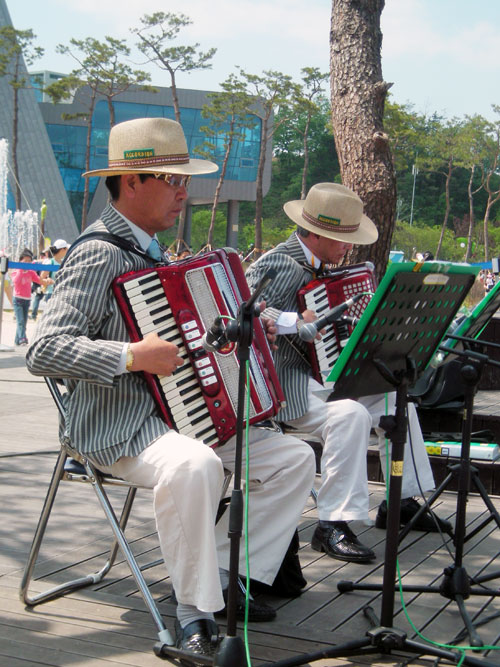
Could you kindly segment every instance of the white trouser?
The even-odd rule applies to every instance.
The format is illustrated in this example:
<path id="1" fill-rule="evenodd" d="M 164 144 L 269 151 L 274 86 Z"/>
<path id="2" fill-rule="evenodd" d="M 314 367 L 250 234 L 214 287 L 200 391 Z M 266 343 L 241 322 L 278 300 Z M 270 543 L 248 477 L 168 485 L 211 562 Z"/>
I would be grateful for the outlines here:
<path id="1" fill-rule="evenodd" d="M 406 498 L 415 496 L 434 488 L 434 480 L 430 463 L 423 439 L 416 409 L 413 403 L 408 403 L 408 435 L 404 450 L 404 461 L 401 497 Z M 359 398 L 359 402 L 365 406 L 372 418 L 372 425 L 377 434 L 380 453 L 381 466 L 384 478 L 387 482 L 387 469 L 386 440 L 383 429 L 378 427 L 380 417 L 387 414 L 394 415 L 396 392 L 387 393 Z M 390 440 L 388 452 L 390 457 L 391 445 Z"/>
<path id="2" fill-rule="evenodd" d="M 219 567 L 229 568 L 229 548 L 226 528 L 214 526 L 224 476 L 223 467 L 234 470 L 235 437 L 215 450 L 171 430 L 150 445 L 137 457 L 123 457 L 110 467 L 99 466 L 102 470 L 154 490 L 154 510 L 161 551 L 179 602 L 193 605 L 203 611 L 215 611 L 224 607 L 219 578 Z M 248 533 L 251 575 L 265 583 L 272 583 L 294 532 L 314 480 L 314 457 L 311 448 L 305 443 L 292 437 L 261 429 L 250 428 L 249 528 Z M 240 555 L 240 573 L 245 574 L 244 555 Z M 241 479 L 245 479 L 245 458 Z M 220 547 L 218 560 L 217 543 Z"/>
<path id="3" fill-rule="evenodd" d="M 319 520 L 342 521 L 368 518 L 368 508 L 367 451 L 372 420 L 366 409 L 358 402 L 351 400 L 340 400 L 325 403 L 312 392 L 325 390 L 318 382 L 309 378 L 309 409 L 305 415 L 287 423 L 300 432 L 316 436 L 321 440 L 323 447 L 321 462 L 321 475 L 322 479 L 317 500 Z"/>
<path id="4" fill-rule="evenodd" d="M 251 577 L 266 584 L 272 584 L 288 547 L 314 483 L 315 471 L 315 459 L 313 450 L 308 444 L 292 436 L 264 429 L 250 428 L 249 514 L 248 543 Z M 216 533 L 220 567 L 229 569 L 229 542 L 227 537 L 229 514 L 228 510 L 217 526 Z M 216 450 L 227 469 L 234 470 L 235 437 Z M 245 576 L 245 546 L 241 541 L 239 572 Z"/>

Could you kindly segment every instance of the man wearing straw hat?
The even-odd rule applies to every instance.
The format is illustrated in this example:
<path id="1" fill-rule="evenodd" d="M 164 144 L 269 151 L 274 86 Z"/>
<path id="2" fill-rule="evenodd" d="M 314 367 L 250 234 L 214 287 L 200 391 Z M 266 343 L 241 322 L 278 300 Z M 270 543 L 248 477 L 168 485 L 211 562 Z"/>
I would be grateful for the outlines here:
<path id="1" fill-rule="evenodd" d="M 277 271 L 277 277 L 262 294 L 267 306 L 263 314 L 276 322 L 278 333 L 275 363 L 287 403 L 277 416 L 288 428 L 317 436 L 322 444 L 321 470 L 322 482 L 317 497 L 319 521 L 312 539 L 312 549 L 325 552 L 333 558 L 355 562 L 369 562 L 375 558 L 374 551 L 360 542 L 347 522 L 351 520 L 364 520 L 368 519 L 367 450 L 371 426 L 377 430 L 384 474 L 385 470 L 385 440 L 378 426 L 380 416 L 385 414 L 385 397 L 369 396 L 358 401 L 344 400 L 324 403 L 313 393 L 323 388 L 311 376 L 306 344 L 298 337 L 298 327 L 317 318 L 312 310 L 298 312 L 297 293 L 326 264 L 338 264 L 354 244 L 371 244 L 377 240 L 378 232 L 374 224 L 363 212 L 363 204 L 359 197 L 345 186 L 333 183 L 322 183 L 312 186 L 305 200 L 288 201 L 283 207 L 287 216 L 297 224 L 297 230 L 286 241 L 264 255 L 248 268 L 246 275 L 250 287 L 256 284 L 271 267 Z M 407 523 L 419 508 L 419 503 L 412 497 L 435 487 L 432 473 L 414 406 L 409 404 L 409 432 L 412 452 L 406 452 L 403 478 L 401 523 Z M 434 531 L 451 531 L 451 524 L 425 511 L 414 525 L 415 529 Z M 386 528 L 387 508 L 384 500 L 376 517 L 376 527 Z M 394 394 L 388 394 L 388 414 L 393 414 Z"/>
<path id="2" fill-rule="evenodd" d="M 214 528 L 225 468 L 234 469 L 234 438 L 216 450 L 169 429 L 161 419 L 141 371 L 168 376 L 183 363 L 176 346 L 151 333 L 138 342 L 130 343 L 125 324 L 110 287 L 116 276 L 153 266 L 162 253 L 155 234 L 173 226 L 186 198 L 190 176 L 216 171 L 217 166 L 209 161 L 190 158 L 181 125 L 166 118 L 148 118 L 122 122 L 111 129 L 109 140 L 109 166 L 84 175 L 105 177 L 111 200 L 98 220 L 85 231 L 110 233 L 138 246 L 151 255 L 150 259 L 101 239 L 85 240 L 69 252 L 58 274 L 52 296 L 26 359 L 32 373 L 65 378 L 70 396 L 64 433 L 81 453 L 87 455 L 101 470 L 154 489 L 154 506 L 160 546 L 178 600 L 176 630 L 177 647 L 208 656 L 216 651 L 214 612 L 223 608 L 229 561 L 228 531 Z M 251 428 L 252 467 L 250 473 L 248 544 L 252 577 L 271 585 L 290 542 L 314 478 L 314 462 L 309 447 L 301 441 L 267 430 Z M 251 602 L 250 618 L 267 621 L 275 615 L 273 608 Z M 240 572 L 245 573 L 245 558 L 241 553 Z"/>

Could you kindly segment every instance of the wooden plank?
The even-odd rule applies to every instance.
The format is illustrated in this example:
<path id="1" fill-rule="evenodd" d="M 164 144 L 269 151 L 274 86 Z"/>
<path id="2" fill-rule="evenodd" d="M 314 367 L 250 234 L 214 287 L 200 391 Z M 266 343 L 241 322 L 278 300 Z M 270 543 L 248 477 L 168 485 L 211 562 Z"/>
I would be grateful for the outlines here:
<path id="1" fill-rule="evenodd" d="M 131 665 L 135 667 L 151 667 L 158 664 L 156 658 L 148 646 L 141 649 L 142 642 L 136 638 L 133 646 L 128 646 L 126 641 L 135 638 L 122 635 L 115 637 L 113 633 L 102 629 L 95 632 L 83 629 L 79 636 L 75 636 L 74 627 L 63 622 L 52 622 L 45 618 L 42 624 L 37 620 L 29 624 L 26 618 L 20 619 L 15 615 L 8 614 L 0 627 L 0 641 L 3 647 L 17 647 L 17 656 L 31 656 L 35 645 L 37 654 L 46 653 L 47 664 L 64 666 L 78 660 L 91 661 L 87 664 L 100 664 L 96 660 L 117 665 Z M 175 665 L 173 661 L 166 661 L 166 664 Z"/>

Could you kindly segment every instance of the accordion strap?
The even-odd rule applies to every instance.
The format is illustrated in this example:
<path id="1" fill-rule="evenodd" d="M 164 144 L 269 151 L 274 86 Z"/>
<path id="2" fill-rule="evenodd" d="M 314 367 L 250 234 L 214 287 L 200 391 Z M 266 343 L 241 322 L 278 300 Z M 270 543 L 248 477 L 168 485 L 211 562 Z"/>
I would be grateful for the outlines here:
<path id="1" fill-rule="evenodd" d="M 117 235 L 106 232 L 93 232 L 88 234 L 80 236 L 70 247 L 61 264 L 61 268 L 70 254 L 78 245 L 87 241 L 96 240 L 107 242 L 120 248 L 138 255 L 152 263 L 157 264 L 158 262 L 151 257 L 137 245 Z"/>
<path id="2" fill-rule="evenodd" d="M 287 334 L 281 337 L 301 358 L 310 368 L 311 364 L 310 360 L 307 356 L 296 344 L 293 339 L 295 337 L 299 334 Z M 278 255 L 282 255 L 287 257 L 293 260 L 297 264 L 303 268 L 305 272 L 305 276 L 309 272 L 313 278 L 314 273 L 313 269 L 305 263 L 300 261 L 295 257 L 286 252 L 277 251 L 273 254 Z M 311 278 L 307 278 L 304 283 L 305 285 Z"/>

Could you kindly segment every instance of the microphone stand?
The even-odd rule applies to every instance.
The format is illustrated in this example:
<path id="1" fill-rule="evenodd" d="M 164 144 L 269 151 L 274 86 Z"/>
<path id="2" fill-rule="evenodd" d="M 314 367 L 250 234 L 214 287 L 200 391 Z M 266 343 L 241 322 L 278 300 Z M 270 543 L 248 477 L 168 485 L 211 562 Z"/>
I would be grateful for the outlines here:
<path id="1" fill-rule="evenodd" d="M 256 303 L 257 299 L 277 274 L 272 268 L 263 276 L 249 300 L 241 303 L 235 320 L 228 323 L 224 331 L 220 331 L 220 321 L 217 317 L 210 330 L 216 333 L 216 345 L 222 347 L 225 342 L 237 342 L 237 357 L 239 361 L 238 391 L 236 425 L 235 465 L 233 479 L 233 487 L 229 507 L 229 525 L 228 536 L 230 540 L 229 580 L 227 602 L 227 631 L 220 643 L 213 660 L 207 656 L 188 653 L 171 646 L 162 645 L 156 652 L 159 657 L 189 658 L 193 665 L 211 665 L 215 667 L 241 667 L 246 664 L 245 646 L 241 638 L 237 636 L 237 597 L 238 591 L 240 538 L 242 534 L 244 501 L 241 486 L 241 477 L 245 410 L 246 370 L 253 338 L 253 320 L 260 315 L 260 309 Z"/>
<path id="2" fill-rule="evenodd" d="M 229 527 L 230 551 L 229 580 L 227 602 L 227 631 L 220 644 L 215 656 L 213 665 L 217 667 L 241 667 L 246 663 L 245 648 L 242 639 L 236 635 L 237 621 L 236 617 L 238 585 L 240 540 L 242 534 L 244 501 L 241 486 L 241 476 L 245 411 L 246 369 L 253 338 L 253 318 L 260 316 L 260 310 L 255 301 L 276 275 L 275 270 L 270 270 L 262 278 L 249 300 L 240 304 L 237 319 L 227 325 L 226 334 L 228 341 L 238 343 L 237 357 L 240 363 L 239 369 L 235 459 L 234 479 L 229 511 Z"/>

